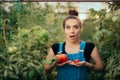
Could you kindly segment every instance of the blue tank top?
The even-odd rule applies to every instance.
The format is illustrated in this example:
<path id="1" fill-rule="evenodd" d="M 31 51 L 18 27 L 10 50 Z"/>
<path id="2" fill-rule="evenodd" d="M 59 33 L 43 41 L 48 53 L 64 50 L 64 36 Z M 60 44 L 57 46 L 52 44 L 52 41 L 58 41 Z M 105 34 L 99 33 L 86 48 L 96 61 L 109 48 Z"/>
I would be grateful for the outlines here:
<path id="1" fill-rule="evenodd" d="M 55 80 L 87 80 L 87 67 L 85 66 L 78 67 L 71 65 L 67 64 L 60 67 L 58 66 L 56 67 L 57 73 L 57 78 L 56 76 L 57 79 Z M 80 44 L 80 49 L 78 53 L 68 54 L 66 54 L 69 60 L 74 61 L 76 59 L 78 59 L 80 61 L 85 61 L 84 52 L 84 48 L 86 43 L 83 41 L 81 41 Z M 59 45 L 59 50 L 58 54 L 61 54 L 62 52 L 62 47 L 63 43 L 61 42 Z"/>

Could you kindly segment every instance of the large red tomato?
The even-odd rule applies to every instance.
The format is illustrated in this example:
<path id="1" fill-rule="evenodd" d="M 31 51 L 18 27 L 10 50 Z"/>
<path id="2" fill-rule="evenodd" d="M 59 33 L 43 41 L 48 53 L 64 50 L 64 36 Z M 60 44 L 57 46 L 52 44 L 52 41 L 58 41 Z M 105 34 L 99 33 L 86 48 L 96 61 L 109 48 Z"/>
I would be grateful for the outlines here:
<path id="1" fill-rule="evenodd" d="M 60 54 L 56 55 L 56 56 L 58 60 L 58 63 L 62 63 L 68 60 L 67 56 L 65 55 L 67 54 Z"/>

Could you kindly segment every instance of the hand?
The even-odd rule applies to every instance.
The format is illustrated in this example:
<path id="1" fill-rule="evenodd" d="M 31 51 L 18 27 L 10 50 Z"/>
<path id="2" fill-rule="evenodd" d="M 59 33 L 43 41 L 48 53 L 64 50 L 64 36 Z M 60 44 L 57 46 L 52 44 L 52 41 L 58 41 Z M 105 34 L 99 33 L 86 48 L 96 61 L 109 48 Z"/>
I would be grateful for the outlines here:
<path id="1" fill-rule="evenodd" d="M 71 65 L 78 66 L 76 67 L 84 66 L 86 63 L 86 61 L 80 61 L 76 63 L 74 62 L 68 63 Z"/>
<path id="2" fill-rule="evenodd" d="M 62 63 L 58 63 L 55 65 L 59 66 L 62 66 L 66 64 L 70 64 L 72 61 L 70 60 L 68 61 L 66 61 Z"/>
<path id="3" fill-rule="evenodd" d="M 51 65 L 52 66 L 54 67 L 57 63 L 57 61 L 53 61 Z"/>

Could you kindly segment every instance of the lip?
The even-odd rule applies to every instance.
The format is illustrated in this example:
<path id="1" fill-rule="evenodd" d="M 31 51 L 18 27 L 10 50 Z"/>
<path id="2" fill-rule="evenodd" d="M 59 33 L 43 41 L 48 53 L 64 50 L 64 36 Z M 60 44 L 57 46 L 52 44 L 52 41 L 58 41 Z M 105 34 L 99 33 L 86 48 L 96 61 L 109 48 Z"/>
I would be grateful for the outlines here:
<path id="1" fill-rule="evenodd" d="M 70 37 L 69 35 L 70 39 L 74 39 L 75 37 L 75 35 L 70 35 Z"/>

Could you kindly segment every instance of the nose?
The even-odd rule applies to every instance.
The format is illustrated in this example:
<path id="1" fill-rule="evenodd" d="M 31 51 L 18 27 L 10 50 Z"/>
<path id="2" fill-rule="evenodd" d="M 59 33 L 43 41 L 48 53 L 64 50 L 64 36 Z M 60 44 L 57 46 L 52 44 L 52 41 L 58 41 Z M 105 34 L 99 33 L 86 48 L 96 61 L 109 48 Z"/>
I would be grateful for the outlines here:
<path id="1" fill-rule="evenodd" d="M 74 29 L 72 27 L 70 30 L 70 33 L 74 33 Z"/>

